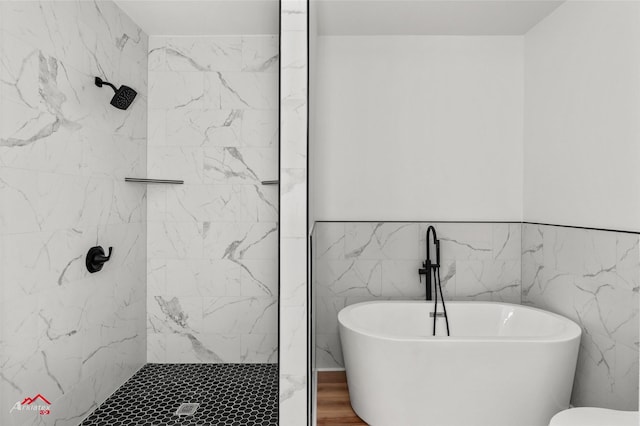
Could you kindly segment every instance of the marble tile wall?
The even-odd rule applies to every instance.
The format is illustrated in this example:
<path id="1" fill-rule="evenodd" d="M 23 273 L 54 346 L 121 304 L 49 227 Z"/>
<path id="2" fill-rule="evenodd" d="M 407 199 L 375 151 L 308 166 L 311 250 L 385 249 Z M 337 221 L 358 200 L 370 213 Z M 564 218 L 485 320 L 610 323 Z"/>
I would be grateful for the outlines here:
<path id="1" fill-rule="evenodd" d="M 347 305 L 369 300 L 424 299 L 426 288 L 424 277 L 420 283 L 418 272 L 426 256 L 426 232 L 429 225 L 433 225 L 441 242 L 441 277 L 444 295 L 447 300 L 477 300 L 521 303 L 520 223 L 369 223 L 317 222 L 314 229 L 314 246 L 313 283 L 315 292 L 316 350 L 316 368 L 343 368 L 343 361 L 338 332 L 337 313 Z"/>
<path id="2" fill-rule="evenodd" d="M 280 349 L 280 374 L 279 425 L 284 426 L 297 426 L 307 424 L 308 419 L 307 342 L 307 315 L 308 309 L 307 296 L 308 216 L 307 193 L 307 49 L 307 1 L 283 0 L 281 4 L 281 89 L 280 93 L 281 115 L 280 186 L 281 227 L 280 242 L 280 287 L 281 291 L 279 319 Z"/>
<path id="3" fill-rule="evenodd" d="M 148 186 L 148 361 L 160 363 L 214 362 L 277 362 L 278 264 L 278 186 L 262 186 L 259 181 L 278 179 L 278 36 L 260 36 L 198 37 L 151 37 L 149 43 L 149 136 L 147 176 L 153 178 L 183 179 L 186 184 Z"/>
<path id="4" fill-rule="evenodd" d="M 571 403 L 577 406 L 596 406 L 627 410 L 638 410 L 638 363 L 639 333 L 638 316 L 640 280 L 640 268 L 639 235 L 632 234 L 539 225 L 523 224 L 522 241 L 522 303 L 566 316 L 579 324 L 583 332 Z"/>
<path id="5" fill-rule="evenodd" d="M 50 424 L 75 426 L 145 362 L 146 332 L 145 327 L 146 187 L 124 183 L 123 177 L 146 173 L 147 36 L 110 1 L 0 1 L 0 425 Z M 119 85 L 125 83 L 138 91 L 138 97 L 126 112 L 114 108 L 109 104 L 113 91 L 93 85 L 95 75 Z M 113 256 L 100 273 L 89 274 L 83 264 L 87 252 L 92 245 L 113 246 Z M 51 414 L 41 416 L 38 412 L 10 411 L 16 402 L 42 393 L 51 403 Z"/>
<path id="6" fill-rule="evenodd" d="M 510 224 L 438 223 L 435 226 L 441 241 L 442 275 L 445 297 L 451 300 L 489 300 L 530 305 L 566 316 L 579 324 L 583 331 L 572 401 L 575 406 L 597 406 L 628 410 L 638 410 L 638 368 L 639 328 L 638 321 L 640 278 L 639 234 L 634 234 L 515 223 Z M 422 299 L 426 288 L 418 282 L 417 271 L 425 256 L 425 236 L 428 223 L 358 223 L 318 222 L 314 229 L 314 249 L 313 282 L 315 294 L 316 368 L 341 368 L 343 364 L 337 326 L 337 312 L 345 306 L 362 301 L 378 299 Z"/>

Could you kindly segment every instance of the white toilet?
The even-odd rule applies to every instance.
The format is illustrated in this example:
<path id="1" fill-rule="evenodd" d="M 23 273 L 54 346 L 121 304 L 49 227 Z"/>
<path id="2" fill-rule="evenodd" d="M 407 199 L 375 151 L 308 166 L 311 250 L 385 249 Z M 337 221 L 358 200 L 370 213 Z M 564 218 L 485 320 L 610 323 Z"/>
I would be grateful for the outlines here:
<path id="1" fill-rule="evenodd" d="M 570 409 L 565 410 L 555 415 L 551 420 L 549 426 L 640 426 L 640 416 L 638 411 L 621 411 L 601 408 L 583 407 Z"/>

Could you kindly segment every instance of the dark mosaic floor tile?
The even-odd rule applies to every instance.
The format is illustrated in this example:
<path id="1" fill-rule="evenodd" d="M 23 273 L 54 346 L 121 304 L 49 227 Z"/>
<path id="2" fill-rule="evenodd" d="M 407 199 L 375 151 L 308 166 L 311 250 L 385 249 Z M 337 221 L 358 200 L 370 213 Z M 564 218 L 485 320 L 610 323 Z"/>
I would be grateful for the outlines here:
<path id="1" fill-rule="evenodd" d="M 236 426 L 264 426 L 277 425 L 278 403 L 278 371 L 277 364 L 147 364 L 122 386 L 87 418 L 80 425 L 85 426 L 167 426 L 171 425 L 198 426 L 223 425 Z M 175 412 L 182 403 L 199 403 L 200 405 L 193 416 L 176 416 Z"/>

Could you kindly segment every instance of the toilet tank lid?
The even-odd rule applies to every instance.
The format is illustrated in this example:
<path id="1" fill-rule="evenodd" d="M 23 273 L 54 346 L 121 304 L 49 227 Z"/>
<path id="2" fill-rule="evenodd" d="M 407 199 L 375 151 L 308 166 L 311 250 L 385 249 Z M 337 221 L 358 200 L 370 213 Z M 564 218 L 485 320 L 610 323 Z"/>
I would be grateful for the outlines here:
<path id="1" fill-rule="evenodd" d="M 602 408 L 584 407 L 580 407 L 562 411 L 554 416 L 551 420 L 549 426 L 601 426 L 605 425 L 610 426 L 638 426 L 640 419 L 639 411 L 621 411 Z"/>

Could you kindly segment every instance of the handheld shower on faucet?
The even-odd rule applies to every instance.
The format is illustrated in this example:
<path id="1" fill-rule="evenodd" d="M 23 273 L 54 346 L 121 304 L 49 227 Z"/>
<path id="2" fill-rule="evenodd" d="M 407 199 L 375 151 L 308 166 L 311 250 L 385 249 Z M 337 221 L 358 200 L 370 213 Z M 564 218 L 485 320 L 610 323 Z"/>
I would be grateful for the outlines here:
<path id="1" fill-rule="evenodd" d="M 436 321 L 438 317 L 444 317 L 446 324 L 447 337 L 450 335 L 448 318 L 441 284 L 440 273 L 440 245 L 435 228 L 430 225 L 427 230 L 426 239 L 426 259 L 423 263 L 423 268 L 419 269 L 420 283 L 422 275 L 426 275 L 426 301 L 434 300 L 434 310 L 429 314 L 433 319 L 433 336 L 436 336 Z M 438 292 L 440 295 L 443 313 L 438 314 Z M 431 245 L 435 245 L 435 263 L 431 257 Z M 433 290 L 436 298 L 432 299 L 432 277 L 433 279 Z"/>
<path id="2" fill-rule="evenodd" d="M 426 239 L 426 259 L 423 263 L 423 268 L 419 269 L 419 277 L 421 282 L 422 275 L 426 275 L 426 300 L 428 301 L 432 300 L 432 274 L 431 272 L 440 266 L 440 243 L 437 237 L 436 231 L 433 226 L 429 226 L 427 230 Z M 435 262 L 432 261 L 430 247 L 432 245 L 430 241 L 430 236 L 432 236 L 433 244 L 435 247 Z"/>

